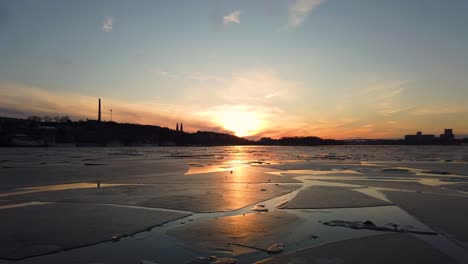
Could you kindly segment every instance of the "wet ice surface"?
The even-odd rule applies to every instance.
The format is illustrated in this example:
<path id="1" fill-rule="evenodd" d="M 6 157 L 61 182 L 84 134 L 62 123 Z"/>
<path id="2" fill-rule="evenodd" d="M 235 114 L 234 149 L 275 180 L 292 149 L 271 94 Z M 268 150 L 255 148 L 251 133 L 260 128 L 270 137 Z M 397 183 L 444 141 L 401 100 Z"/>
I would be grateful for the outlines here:
<path id="1" fill-rule="evenodd" d="M 23 259 L 14 263 L 138 263 L 143 260 L 159 263 L 187 263 L 197 258 L 213 255 L 237 259 L 241 263 L 250 263 L 277 256 L 235 244 L 266 248 L 276 243 L 285 243 L 284 256 L 294 258 L 296 250 L 314 248 L 325 243 L 332 247 L 334 242 L 357 243 L 364 240 L 348 240 L 390 233 L 371 230 L 360 230 L 324 225 L 327 221 L 371 221 L 377 225 L 438 232 L 439 236 L 410 235 L 428 247 L 461 263 L 468 262 L 467 226 L 462 223 L 467 215 L 468 191 L 468 148 L 459 146 L 450 147 L 428 146 L 415 147 L 403 146 L 331 146 L 327 147 L 299 147 L 123 148 L 90 148 L 0 149 L 0 224 L 9 234 L 0 236 L 0 258 Z M 401 238 L 416 249 L 424 247 L 410 239 Z M 68 235 L 65 229 L 81 233 L 78 238 Z M 114 234 L 130 234 L 113 240 Z M 431 201 L 427 209 L 424 201 Z M 0 263 L 11 263 L 7 259 Z M 308 254 L 317 254 L 312 250 Z"/>

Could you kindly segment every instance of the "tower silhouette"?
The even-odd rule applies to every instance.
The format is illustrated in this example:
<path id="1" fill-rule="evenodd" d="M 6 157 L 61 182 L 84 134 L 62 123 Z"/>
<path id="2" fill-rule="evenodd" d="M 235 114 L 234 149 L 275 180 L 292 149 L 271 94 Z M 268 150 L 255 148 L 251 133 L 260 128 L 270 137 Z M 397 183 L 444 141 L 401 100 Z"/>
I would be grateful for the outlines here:
<path id="1" fill-rule="evenodd" d="M 98 121 L 101 122 L 101 100 L 99 97 L 98 110 Z"/>
<path id="2" fill-rule="evenodd" d="M 181 123 L 180 128 L 180 132 L 184 133 L 183 132 L 183 123 Z"/>
<path id="3" fill-rule="evenodd" d="M 177 122 L 176 127 L 176 132 L 180 131 L 179 130 L 179 124 Z"/>

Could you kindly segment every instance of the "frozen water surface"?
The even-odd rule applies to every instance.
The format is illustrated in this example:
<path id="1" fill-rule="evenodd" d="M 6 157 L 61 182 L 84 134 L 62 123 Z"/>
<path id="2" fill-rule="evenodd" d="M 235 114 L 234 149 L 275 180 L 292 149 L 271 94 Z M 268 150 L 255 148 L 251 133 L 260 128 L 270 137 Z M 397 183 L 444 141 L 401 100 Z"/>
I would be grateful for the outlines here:
<path id="1" fill-rule="evenodd" d="M 239 146 L 225 147 L 64 148 L 0 149 L 0 263 L 187 263 L 200 257 L 236 258 L 240 264 L 265 260 L 272 263 L 283 263 L 289 261 L 341 261 L 353 259 L 355 252 L 334 252 L 333 249 L 356 248 L 369 259 L 378 253 L 385 260 L 395 258 L 390 250 L 380 252 L 377 245 L 397 250 L 400 242 L 413 256 L 398 262 L 432 259 L 452 263 L 468 263 L 468 227 L 464 222 L 468 215 L 468 148 L 463 146 L 360 146 L 282 147 Z M 437 232 L 435 236 L 328 226 L 322 223 L 338 221 L 370 221 L 377 225 L 406 230 Z M 285 243 L 282 254 L 272 255 L 254 248 L 267 248 L 277 243 Z"/>

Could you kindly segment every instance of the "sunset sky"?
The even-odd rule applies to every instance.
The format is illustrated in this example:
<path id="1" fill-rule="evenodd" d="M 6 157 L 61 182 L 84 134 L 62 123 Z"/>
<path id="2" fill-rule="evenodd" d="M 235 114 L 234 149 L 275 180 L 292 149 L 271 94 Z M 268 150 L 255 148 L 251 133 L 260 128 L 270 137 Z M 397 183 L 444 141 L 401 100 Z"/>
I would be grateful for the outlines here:
<path id="1" fill-rule="evenodd" d="M 109 121 L 112 108 L 114 121 L 168 126 L 175 129 L 176 122 L 183 122 L 186 131 L 207 130 L 232 133 L 250 138 L 315 135 L 325 138 L 398 138 L 417 131 L 439 134 L 446 128 L 453 128 L 456 134 L 468 134 L 468 1 L 460 0 L 204 0 L 127 1 L 0 0 L 0 116 L 23 117 L 34 115 L 69 115 L 73 120 L 97 118 L 97 98 L 103 99 L 103 118 Z"/>

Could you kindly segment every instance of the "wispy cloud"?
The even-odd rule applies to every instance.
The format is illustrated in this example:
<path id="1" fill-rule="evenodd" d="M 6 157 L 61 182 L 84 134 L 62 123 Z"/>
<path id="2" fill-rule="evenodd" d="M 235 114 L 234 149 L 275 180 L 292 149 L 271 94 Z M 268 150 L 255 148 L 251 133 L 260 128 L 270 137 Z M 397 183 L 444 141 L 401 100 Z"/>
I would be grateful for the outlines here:
<path id="1" fill-rule="evenodd" d="M 262 102 L 266 103 L 266 99 L 270 99 L 275 96 L 283 102 L 287 101 L 291 102 L 295 100 L 299 90 L 302 88 L 301 84 L 293 81 L 281 78 L 278 74 L 273 71 L 265 70 L 254 70 L 252 71 L 243 72 L 235 75 L 225 82 L 225 88 L 219 91 L 220 95 L 229 102 L 249 101 L 256 101 L 256 103 Z"/>
<path id="2" fill-rule="evenodd" d="M 268 99 L 275 97 L 276 101 L 291 101 L 296 98 L 297 92 L 301 85 L 292 81 L 280 78 L 274 71 L 268 70 L 254 70 L 237 73 L 233 75 L 223 75 L 201 72 L 171 72 L 164 70 L 155 70 L 151 69 L 150 72 L 155 72 L 162 77 L 183 80 L 192 80 L 197 82 L 190 82 L 191 85 L 190 89 L 192 92 L 186 96 L 196 101 L 200 101 L 198 97 L 200 93 L 209 93 L 211 98 L 221 100 L 231 103 L 236 103 L 240 101 L 256 101 L 256 103 L 265 103 L 269 101 Z M 221 84 L 224 89 L 219 89 Z"/>
<path id="3" fill-rule="evenodd" d="M 395 81 L 378 81 L 380 82 L 370 84 L 370 85 L 361 92 L 364 94 L 359 96 L 368 96 L 373 95 L 371 96 L 377 97 L 381 99 L 386 99 L 391 98 L 400 94 L 405 90 L 405 86 L 410 82 L 406 80 L 399 80 Z"/>
<path id="4" fill-rule="evenodd" d="M 443 115 L 452 114 L 450 115 L 468 113 L 468 106 L 464 104 L 456 104 L 454 105 L 440 105 L 425 107 L 421 107 L 416 110 L 415 110 L 414 114 L 417 115 L 428 115 L 432 116 L 437 115 Z"/>
<path id="5" fill-rule="evenodd" d="M 218 111 L 229 111 L 250 112 L 256 114 L 257 114 L 262 117 L 267 117 L 274 116 L 277 114 L 285 112 L 280 108 L 278 107 L 269 106 L 271 107 L 265 106 L 254 105 L 240 104 L 223 104 L 221 105 L 217 105 L 206 110 L 207 111 L 202 111 L 202 113 L 210 113 Z"/>
<path id="6" fill-rule="evenodd" d="M 105 17 L 105 19 L 103 21 L 102 26 L 102 30 L 106 32 L 111 32 L 113 29 L 113 18 L 109 17 Z"/>
<path id="7" fill-rule="evenodd" d="M 364 108 L 368 116 L 375 113 L 381 116 L 388 117 L 414 108 L 415 106 L 402 102 L 403 95 L 408 85 L 409 81 L 405 80 L 373 80 L 369 81 L 365 80 L 352 85 L 349 89 L 350 92 L 344 95 L 343 107 L 347 111 L 359 109 L 361 112 Z"/>
<path id="8" fill-rule="evenodd" d="M 193 72 L 195 73 L 190 73 L 186 74 L 186 77 L 189 79 L 200 81 L 215 81 L 220 82 L 225 81 L 225 78 L 224 78 L 220 76 L 208 74 L 198 73 L 200 72 Z"/>
<path id="9" fill-rule="evenodd" d="M 155 73 L 162 77 L 172 79 L 185 79 L 198 81 L 203 82 L 223 82 L 227 80 L 225 77 L 218 75 L 204 73 L 196 72 L 173 72 L 166 70 L 160 70 L 152 68 L 151 68 L 147 71 L 152 74 L 154 74 Z"/>
<path id="10" fill-rule="evenodd" d="M 278 95 L 278 93 L 273 93 L 265 95 L 265 98 L 269 99 Z"/>
<path id="11" fill-rule="evenodd" d="M 388 97 L 392 97 L 397 95 L 403 92 L 405 90 L 403 89 L 405 88 L 401 87 L 399 88 L 398 88 L 390 92 L 387 96 Z"/>
<path id="12" fill-rule="evenodd" d="M 321 4 L 325 2 L 327 0 L 296 0 L 295 2 L 290 8 L 289 12 L 290 12 L 288 25 L 286 25 L 290 28 L 296 28 L 300 26 L 306 19 L 307 17 L 310 12 Z"/>
<path id="13" fill-rule="evenodd" d="M 169 78 L 176 78 L 179 76 L 176 74 L 170 73 L 166 71 L 160 71 L 157 73 L 161 76 Z"/>
<path id="14" fill-rule="evenodd" d="M 409 106 L 397 108 L 388 108 L 380 110 L 380 113 L 384 116 L 393 116 L 393 115 L 408 111 L 413 109 L 416 107 L 413 105 L 411 105 Z"/>
<path id="15" fill-rule="evenodd" d="M 229 14 L 223 17 L 223 24 L 225 25 L 234 24 L 232 23 L 240 24 L 240 19 L 241 11 L 239 10 L 235 10 L 237 11 L 232 12 Z"/>

